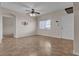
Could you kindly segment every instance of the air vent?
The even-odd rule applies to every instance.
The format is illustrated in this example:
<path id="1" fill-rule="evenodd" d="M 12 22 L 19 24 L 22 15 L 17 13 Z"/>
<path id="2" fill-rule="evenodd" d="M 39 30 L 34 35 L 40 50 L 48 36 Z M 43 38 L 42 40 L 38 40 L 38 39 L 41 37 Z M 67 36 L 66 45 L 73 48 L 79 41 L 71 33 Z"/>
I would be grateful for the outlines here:
<path id="1" fill-rule="evenodd" d="M 70 8 L 65 8 L 66 13 L 70 14 L 73 13 L 73 7 L 68 7 Z"/>

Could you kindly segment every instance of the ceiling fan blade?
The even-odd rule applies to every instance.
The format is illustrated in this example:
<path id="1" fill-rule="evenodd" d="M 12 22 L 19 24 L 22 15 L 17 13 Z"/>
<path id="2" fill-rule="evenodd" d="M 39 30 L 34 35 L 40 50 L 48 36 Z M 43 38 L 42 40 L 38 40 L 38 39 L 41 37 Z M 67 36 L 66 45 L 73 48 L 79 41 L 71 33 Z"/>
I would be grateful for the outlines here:
<path id="1" fill-rule="evenodd" d="M 40 14 L 39 12 L 35 12 L 33 13 Z"/>

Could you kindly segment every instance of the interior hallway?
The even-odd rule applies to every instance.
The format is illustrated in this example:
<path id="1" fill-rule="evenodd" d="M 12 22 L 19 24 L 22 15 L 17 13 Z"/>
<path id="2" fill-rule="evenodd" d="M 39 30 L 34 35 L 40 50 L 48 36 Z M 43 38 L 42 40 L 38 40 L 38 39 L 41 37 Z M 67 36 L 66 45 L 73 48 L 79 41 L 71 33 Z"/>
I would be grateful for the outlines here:
<path id="1" fill-rule="evenodd" d="M 11 56 L 9 55 L 14 56 L 37 56 L 35 55 L 42 56 L 63 56 L 61 55 L 65 56 L 68 55 L 66 56 L 70 55 L 69 56 L 74 54 L 72 54 L 73 52 L 73 40 L 68 40 L 55 38 L 43 36 L 37 35 L 35 36 L 33 36 L 21 38 L 17 38 L 17 39 L 10 36 L 5 36 L 4 39 L 3 39 L 1 44 L 0 45 L 0 55 L 4 56 L 8 55 L 6 56 Z"/>

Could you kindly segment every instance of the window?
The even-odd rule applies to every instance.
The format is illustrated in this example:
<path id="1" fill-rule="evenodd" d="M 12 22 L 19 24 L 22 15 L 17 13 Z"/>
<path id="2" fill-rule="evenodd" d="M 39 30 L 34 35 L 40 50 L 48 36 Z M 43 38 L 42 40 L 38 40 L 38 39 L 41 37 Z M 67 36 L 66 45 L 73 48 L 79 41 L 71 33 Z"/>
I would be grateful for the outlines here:
<path id="1" fill-rule="evenodd" d="M 51 20 L 43 20 L 39 22 L 39 28 L 42 29 L 50 29 L 51 27 Z"/>

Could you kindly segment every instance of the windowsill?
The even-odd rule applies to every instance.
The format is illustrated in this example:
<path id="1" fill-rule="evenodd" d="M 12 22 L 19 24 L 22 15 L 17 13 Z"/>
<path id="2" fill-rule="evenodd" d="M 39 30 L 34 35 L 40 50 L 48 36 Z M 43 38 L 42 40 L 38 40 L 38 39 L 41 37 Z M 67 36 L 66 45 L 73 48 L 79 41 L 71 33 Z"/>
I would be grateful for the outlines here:
<path id="1" fill-rule="evenodd" d="M 40 29 L 38 30 L 43 30 L 50 31 L 52 29 Z"/>

